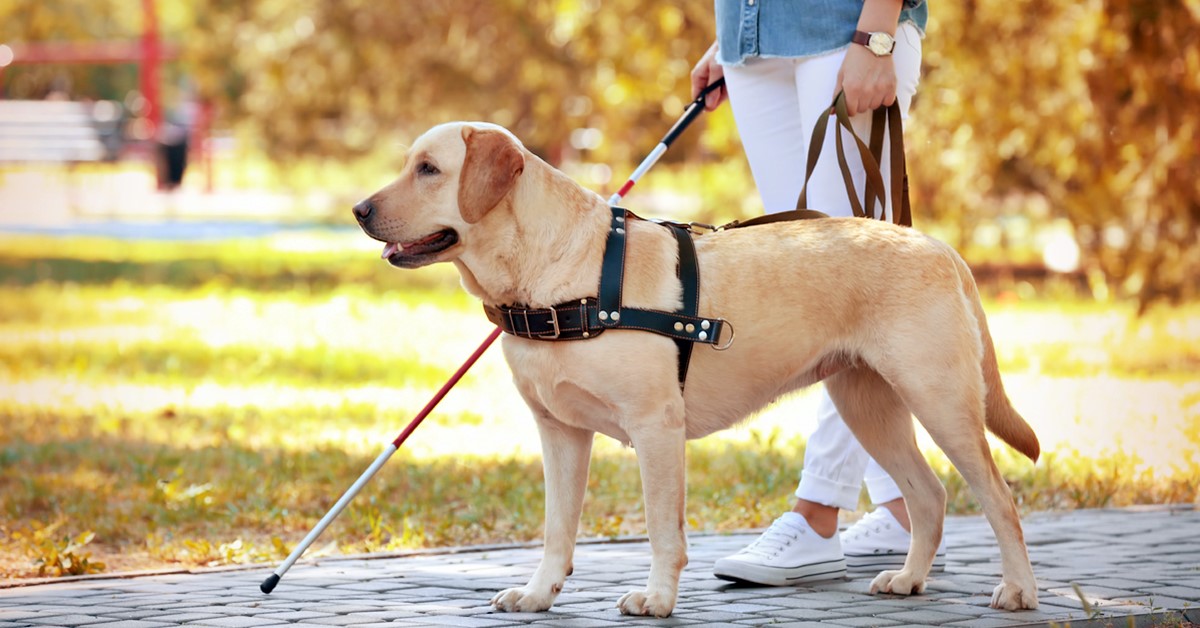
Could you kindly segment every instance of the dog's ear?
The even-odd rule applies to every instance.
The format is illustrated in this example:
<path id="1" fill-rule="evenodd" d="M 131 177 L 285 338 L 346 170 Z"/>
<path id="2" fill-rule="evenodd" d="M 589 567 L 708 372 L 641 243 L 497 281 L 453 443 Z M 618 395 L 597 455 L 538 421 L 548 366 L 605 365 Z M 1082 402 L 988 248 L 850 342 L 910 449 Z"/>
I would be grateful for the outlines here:
<path id="1" fill-rule="evenodd" d="M 460 176 L 460 184 L 458 194 L 459 207 L 464 220 L 472 224 L 478 222 L 511 191 L 524 167 L 524 157 L 520 149 L 512 139 L 501 131 L 475 129 L 465 126 L 461 133 L 466 146 L 466 154 Z"/>

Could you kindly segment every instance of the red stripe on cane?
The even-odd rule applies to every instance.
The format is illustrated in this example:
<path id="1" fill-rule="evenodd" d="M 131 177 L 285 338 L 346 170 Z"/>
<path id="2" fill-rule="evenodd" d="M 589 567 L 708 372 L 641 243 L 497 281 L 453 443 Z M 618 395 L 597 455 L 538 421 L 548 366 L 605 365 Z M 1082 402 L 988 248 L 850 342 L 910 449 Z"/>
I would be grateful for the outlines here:
<path id="1" fill-rule="evenodd" d="M 617 195 L 622 197 L 634 186 L 635 182 L 634 180 L 630 179 L 621 187 L 617 194 Z"/>

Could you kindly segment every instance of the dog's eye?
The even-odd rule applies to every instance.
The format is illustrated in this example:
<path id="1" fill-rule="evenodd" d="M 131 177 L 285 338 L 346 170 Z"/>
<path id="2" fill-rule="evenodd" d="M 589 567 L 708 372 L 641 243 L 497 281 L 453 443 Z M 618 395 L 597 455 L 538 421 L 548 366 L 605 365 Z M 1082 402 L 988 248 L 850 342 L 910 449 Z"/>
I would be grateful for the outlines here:
<path id="1" fill-rule="evenodd" d="M 438 174 L 441 172 L 436 166 L 426 161 L 419 164 L 417 168 L 418 174 L 423 175 L 433 175 Z"/>

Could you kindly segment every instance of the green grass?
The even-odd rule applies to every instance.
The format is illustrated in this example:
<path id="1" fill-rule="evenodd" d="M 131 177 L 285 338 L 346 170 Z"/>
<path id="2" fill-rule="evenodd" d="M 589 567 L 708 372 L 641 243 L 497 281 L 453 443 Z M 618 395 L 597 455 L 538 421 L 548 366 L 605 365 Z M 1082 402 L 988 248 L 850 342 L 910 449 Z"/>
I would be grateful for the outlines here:
<path id="1" fill-rule="evenodd" d="M 71 573 L 90 552 L 89 570 L 275 561 L 306 533 L 491 329 L 476 303 L 463 293 L 451 268 L 398 272 L 377 260 L 377 247 L 352 234 L 298 234 L 222 243 L 121 242 L 99 239 L 9 238 L 0 243 L 0 574 L 10 578 Z M 1050 451 L 1036 467 L 999 445 L 995 454 L 1023 510 L 1197 501 L 1200 440 L 1200 307 L 1157 310 L 1137 320 L 1132 305 L 1001 298 L 986 303 L 1010 392 Z M 543 495 L 536 433 L 512 387 L 498 351 L 490 352 L 328 531 L 315 551 L 351 552 L 540 539 Z M 693 530 L 720 531 L 762 526 L 786 508 L 802 458 L 804 427 L 786 403 L 748 427 L 688 445 L 689 525 Z M 640 483 L 633 453 L 604 438 L 597 439 L 581 535 L 594 538 L 645 533 Z M 949 492 L 952 513 L 977 512 L 977 505 L 939 451 L 927 454 Z"/>

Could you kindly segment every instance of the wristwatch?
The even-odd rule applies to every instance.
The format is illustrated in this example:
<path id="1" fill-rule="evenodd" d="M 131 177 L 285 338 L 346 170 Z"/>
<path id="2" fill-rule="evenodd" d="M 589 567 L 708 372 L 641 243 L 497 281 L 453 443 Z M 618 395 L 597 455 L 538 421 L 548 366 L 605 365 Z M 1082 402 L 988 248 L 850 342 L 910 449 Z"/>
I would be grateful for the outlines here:
<path id="1" fill-rule="evenodd" d="M 891 55 L 895 47 L 895 38 L 887 32 L 867 32 L 856 30 L 852 37 L 852 42 L 867 47 L 871 52 L 877 56 L 886 56 Z"/>

